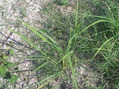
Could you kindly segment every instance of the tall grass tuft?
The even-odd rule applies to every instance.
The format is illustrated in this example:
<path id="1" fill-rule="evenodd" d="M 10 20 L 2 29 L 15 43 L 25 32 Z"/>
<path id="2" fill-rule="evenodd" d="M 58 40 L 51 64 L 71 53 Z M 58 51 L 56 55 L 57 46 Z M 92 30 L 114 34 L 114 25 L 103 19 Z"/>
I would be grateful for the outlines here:
<path id="1" fill-rule="evenodd" d="M 95 87 L 97 88 L 92 87 L 90 88 L 99 89 L 114 89 L 119 87 L 119 59 L 118 61 L 119 55 L 119 25 L 118 12 L 119 3 L 115 1 L 109 0 L 99 1 L 101 0 L 93 0 L 87 5 L 86 1 L 82 1 L 77 0 L 75 5 L 71 8 L 75 11 L 69 11 L 63 12 L 64 10 L 57 8 L 59 7 L 54 3 L 50 3 L 46 6 L 43 9 L 43 10 L 39 12 L 42 13 L 46 20 L 46 21 L 39 23 L 43 26 L 40 30 L 28 24 L 22 20 L 20 19 L 19 21 L 30 30 L 34 34 L 37 39 L 38 37 L 38 42 L 35 43 L 35 38 L 32 40 L 28 39 L 27 36 L 24 36 L 17 32 L 12 31 L 17 34 L 25 41 L 31 45 L 36 50 L 36 56 L 32 59 L 37 59 L 33 61 L 35 68 L 33 72 L 37 72 L 41 74 L 44 78 L 39 80 L 38 84 L 40 84 L 39 89 L 43 88 L 45 86 L 51 82 L 51 81 L 56 80 L 61 78 L 62 82 L 66 80 L 71 82 L 71 89 L 80 89 L 80 85 L 77 78 L 77 73 L 76 68 L 82 63 L 89 65 L 92 69 L 94 71 L 102 76 L 103 83 L 101 80 L 100 83 L 96 86 Z M 88 8 L 84 8 L 83 4 Z M 86 87 L 89 89 L 90 86 Z M 40 78 L 40 75 L 37 76 Z M 90 6 L 91 4 L 91 7 L 87 7 Z M 68 12 L 68 15 L 64 15 L 67 14 Z M 61 77 L 64 76 L 66 77 Z"/>

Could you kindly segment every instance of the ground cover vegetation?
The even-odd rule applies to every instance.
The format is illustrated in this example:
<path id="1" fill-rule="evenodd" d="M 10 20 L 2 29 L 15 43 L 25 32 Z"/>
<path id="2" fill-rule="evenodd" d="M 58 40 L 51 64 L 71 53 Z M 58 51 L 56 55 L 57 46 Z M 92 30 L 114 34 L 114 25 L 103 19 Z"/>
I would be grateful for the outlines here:
<path id="1" fill-rule="evenodd" d="M 116 0 L 77 0 L 72 2 L 71 0 L 52 0 L 52 1 L 45 5 L 41 11 L 38 12 L 40 13 L 45 20 L 40 22 L 41 28 L 36 28 L 21 19 L 18 19 L 21 25 L 27 27 L 28 30 L 32 32 L 32 37 L 27 37 L 26 35 L 22 35 L 21 33 L 13 31 L 12 29 L 8 29 L 11 31 L 15 33 L 20 36 L 23 40 L 29 44 L 31 48 L 33 48 L 35 51 L 33 55 L 27 56 L 27 58 L 31 59 L 33 64 L 33 73 L 36 72 L 39 79 L 38 85 L 39 85 L 38 89 L 45 89 L 45 87 L 49 87 L 49 89 L 62 89 L 118 89 L 119 87 L 119 2 Z M 79 81 L 78 76 L 80 76 L 80 67 L 84 68 L 88 72 L 92 71 L 99 75 L 98 80 L 95 86 L 92 85 L 87 83 L 83 83 L 86 85 L 80 85 L 81 83 Z M 54 80 L 59 82 L 60 87 L 57 87 L 57 85 L 52 87 L 50 84 Z M 86 68 L 83 64 L 84 64 L 90 67 Z M 93 76 L 91 81 L 93 81 L 94 76 Z M 76 69 L 79 68 L 78 70 Z"/>

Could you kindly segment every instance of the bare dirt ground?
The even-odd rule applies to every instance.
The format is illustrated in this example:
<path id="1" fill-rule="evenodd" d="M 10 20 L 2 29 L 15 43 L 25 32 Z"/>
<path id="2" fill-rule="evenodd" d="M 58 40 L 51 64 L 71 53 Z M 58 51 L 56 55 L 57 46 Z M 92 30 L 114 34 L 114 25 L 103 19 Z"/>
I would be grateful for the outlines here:
<path id="1" fill-rule="evenodd" d="M 9 85 L 9 88 L 12 89 L 27 89 L 29 85 L 32 86 L 31 89 L 36 89 L 38 86 L 34 83 L 37 82 L 38 82 L 36 78 L 33 77 L 33 72 L 31 76 L 31 70 L 30 68 L 32 64 L 31 61 L 30 61 L 26 59 L 20 59 L 19 61 L 19 58 L 21 58 L 26 55 L 30 54 L 32 52 L 29 49 L 22 45 L 20 45 L 20 42 L 22 42 L 21 38 L 17 35 L 8 30 L 11 29 L 12 29 L 19 32 L 24 32 L 25 34 L 29 34 L 27 30 L 23 28 L 20 28 L 18 22 L 18 18 L 22 18 L 24 21 L 28 21 L 33 24 L 38 25 L 38 23 L 35 23 L 39 20 L 41 20 L 40 15 L 39 17 L 38 10 L 39 12 L 41 8 L 42 10 L 42 5 L 47 3 L 48 0 L 0 0 L 0 50 L 3 49 L 13 49 L 14 46 L 14 50 L 15 54 L 13 57 L 10 57 L 9 61 L 14 63 L 15 62 L 21 63 L 17 66 L 19 71 L 20 72 L 14 73 L 19 76 L 20 76 L 18 80 L 14 85 L 15 86 Z M 1 88 L 5 89 L 7 89 L 3 86 L 6 82 L 7 81 L 1 78 L 0 79 L 1 82 L 0 82 L 3 87 Z M 22 49 L 27 50 L 26 53 L 25 53 L 18 51 L 18 50 Z M 29 76 L 28 80 L 26 80 L 26 76 L 27 77 Z M 11 46 L 11 43 L 13 47 L 8 46 L 10 44 Z"/>

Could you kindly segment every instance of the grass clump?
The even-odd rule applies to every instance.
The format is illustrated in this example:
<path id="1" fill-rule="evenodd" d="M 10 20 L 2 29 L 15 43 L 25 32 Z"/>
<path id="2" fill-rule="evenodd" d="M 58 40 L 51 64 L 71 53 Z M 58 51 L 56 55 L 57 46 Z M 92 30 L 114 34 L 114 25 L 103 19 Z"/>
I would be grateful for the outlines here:
<path id="1" fill-rule="evenodd" d="M 50 3 L 46 6 L 43 9 L 40 13 L 42 13 L 44 18 L 47 20 L 43 22 L 41 22 L 42 27 L 41 29 L 37 29 L 29 25 L 25 22 L 21 20 L 18 20 L 25 26 L 35 34 L 35 37 L 31 40 L 17 32 L 14 32 L 17 34 L 33 47 L 36 51 L 35 52 L 35 56 L 31 57 L 34 60 L 33 63 L 35 67 L 34 71 L 43 76 L 36 76 L 40 78 L 45 77 L 37 84 L 41 84 L 38 89 L 39 89 L 45 86 L 51 82 L 51 81 L 61 79 L 60 83 L 65 81 L 70 82 L 71 87 L 67 86 L 65 86 L 69 89 L 79 89 L 80 87 L 80 81 L 79 83 L 76 74 L 78 71 L 76 71 L 77 65 L 79 68 L 79 64 L 82 68 L 88 69 L 83 66 L 80 65 L 84 63 L 92 68 L 91 69 L 102 76 L 102 81 L 98 81 L 101 83 L 97 83 L 97 86 L 93 86 L 90 88 L 99 89 L 114 89 L 119 87 L 119 59 L 118 61 L 119 55 L 118 57 L 119 51 L 119 37 L 118 10 L 118 2 L 109 0 L 99 1 L 99 0 L 85 1 L 80 2 L 82 1 L 77 0 L 75 6 L 71 7 L 73 11 L 63 10 L 62 4 L 60 4 L 62 8 L 61 8 L 54 3 Z M 91 85 L 89 86 L 86 85 L 82 88 L 89 89 Z M 55 2 L 60 2 L 57 0 L 55 0 Z M 88 8 L 84 8 L 84 5 L 86 6 Z M 115 12 L 113 11 L 117 11 L 117 13 Z M 89 2 L 89 4 L 86 3 Z M 84 4 L 83 6 L 82 3 Z"/>

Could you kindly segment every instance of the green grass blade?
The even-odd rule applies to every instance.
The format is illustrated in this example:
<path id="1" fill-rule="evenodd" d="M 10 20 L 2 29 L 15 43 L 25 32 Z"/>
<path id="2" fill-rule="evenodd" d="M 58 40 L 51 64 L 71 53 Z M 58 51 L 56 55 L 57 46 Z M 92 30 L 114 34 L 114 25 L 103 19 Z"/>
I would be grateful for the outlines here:
<path id="1" fill-rule="evenodd" d="M 76 7 L 76 11 L 75 15 L 76 13 L 75 20 L 75 29 L 77 27 L 78 23 L 78 18 L 79 12 L 78 14 L 79 8 L 79 1 L 77 0 Z"/>
<path id="2" fill-rule="evenodd" d="M 47 40 L 42 34 L 38 33 L 38 31 L 26 23 L 21 20 L 18 21 L 20 21 L 28 28 L 33 32 L 39 37 L 45 41 L 46 42 L 50 44 L 51 45 L 53 44 Z"/>
<path id="3" fill-rule="evenodd" d="M 43 34 L 46 36 L 54 43 L 56 44 L 56 43 L 52 38 L 42 31 L 39 32 L 43 33 L 42 34 L 40 34 L 37 29 L 34 28 L 29 25 L 21 20 L 20 20 L 23 24 L 33 32 L 39 37 L 49 44 L 55 49 L 59 52 L 63 51 L 62 50 L 59 46 L 53 45 L 50 41 L 46 40 L 48 39 L 46 38 L 42 35 Z"/>
<path id="4" fill-rule="evenodd" d="M 59 63 L 65 59 L 67 57 L 73 53 L 73 51 L 72 51 L 68 53 L 60 59 L 57 63 Z"/>
<path id="5" fill-rule="evenodd" d="M 36 84 L 40 84 L 56 76 L 58 76 L 62 73 L 60 72 L 59 71 L 58 73 L 51 75 L 45 78 Z"/>
<path id="6" fill-rule="evenodd" d="M 93 17 L 102 19 L 111 20 L 108 18 L 103 16 L 91 15 L 91 14 L 79 13 L 79 15 L 85 15 L 87 17 Z"/>
<path id="7" fill-rule="evenodd" d="M 48 83 L 52 81 L 53 80 L 49 80 L 43 84 L 36 89 L 40 89 L 47 85 Z"/>
<path id="8" fill-rule="evenodd" d="M 67 46 L 66 51 L 67 52 L 69 52 L 70 51 L 73 40 L 76 38 L 76 34 L 74 34 L 70 39 Z"/>
<path id="9" fill-rule="evenodd" d="M 50 62 L 46 62 L 40 66 L 33 71 L 32 72 L 32 73 L 35 72 L 40 69 L 44 66 Z"/>
<path id="10" fill-rule="evenodd" d="M 119 89 L 119 86 L 115 86 L 116 89 Z"/>
<path id="11" fill-rule="evenodd" d="M 52 45 L 52 47 L 58 51 L 60 53 L 62 53 L 62 50 L 60 46 Z"/>
<path id="12" fill-rule="evenodd" d="M 9 30 L 14 32 L 15 33 L 28 43 L 39 51 L 44 55 L 47 56 L 47 54 L 46 54 L 41 50 L 33 43 L 25 37 L 20 34 L 19 33 L 14 31 L 10 29 Z"/>
<path id="13" fill-rule="evenodd" d="M 53 43 L 57 45 L 57 42 L 52 38 L 44 32 L 40 30 L 37 29 L 38 31 L 39 32 L 45 36 Z"/>
<path id="14" fill-rule="evenodd" d="M 92 26 L 98 23 L 103 22 L 111 22 L 108 20 L 99 20 L 97 21 L 96 21 L 93 23 L 89 25 L 77 34 L 79 34 L 79 35 L 86 30 Z"/>
<path id="15" fill-rule="evenodd" d="M 94 55 L 90 61 L 91 63 L 93 60 L 102 49 L 104 45 L 106 45 L 109 41 L 113 39 L 115 37 L 111 37 L 111 38 L 105 41 L 97 51 Z"/>
<path id="16" fill-rule="evenodd" d="M 73 81 L 75 85 L 75 89 L 79 89 L 78 86 L 76 78 L 75 69 L 74 70 L 73 66 L 70 56 L 68 56 L 68 60 L 70 64 L 71 69 L 73 76 Z"/>
<path id="17" fill-rule="evenodd" d="M 51 79 L 50 79 L 46 82 L 37 88 L 37 89 L 41 89 L 42 88 L 54 79 L 58 77 L 60 74 L 60 73 L 54 76 L 53 77 L 55 78 Z M 52 77 L 51 77 L 51 78 L 52 78 Z"/>

